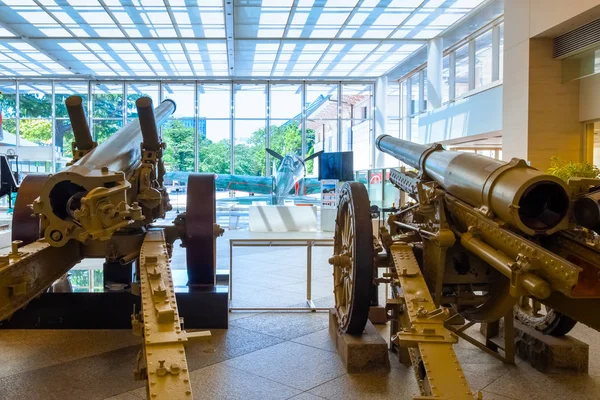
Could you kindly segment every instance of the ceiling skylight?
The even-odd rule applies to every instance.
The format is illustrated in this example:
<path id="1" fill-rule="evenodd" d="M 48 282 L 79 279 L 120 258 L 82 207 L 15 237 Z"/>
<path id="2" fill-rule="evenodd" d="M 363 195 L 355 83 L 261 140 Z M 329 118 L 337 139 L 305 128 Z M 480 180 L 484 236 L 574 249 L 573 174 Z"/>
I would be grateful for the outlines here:
<path id="1" fill-rule="evenodd" d="M 171 76 L 194 77 L 212 76 L 309 77 L 380 76 L 462 18 L 485 0 L 363 0 L 234 0 L 232 8 L 222 0 L 4 0 L 0 0 L 0 76 L 69 75 L 131 77 L 166 77 Z"/>

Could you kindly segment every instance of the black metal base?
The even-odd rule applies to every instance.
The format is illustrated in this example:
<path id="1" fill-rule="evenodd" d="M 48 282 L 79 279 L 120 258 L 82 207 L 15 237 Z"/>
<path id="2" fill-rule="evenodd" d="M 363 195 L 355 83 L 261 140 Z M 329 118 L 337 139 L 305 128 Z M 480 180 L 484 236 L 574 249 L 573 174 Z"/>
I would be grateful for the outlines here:
<path id="1" fill-rule="evenodd" d="M 0 322 L 0 329 L 130 329 L 133 310 L 140 311 L 140 297 L 127 292 L 106 292 L 102 293 L 44 293 L 39 298 L 32 301 L 25 308 L 18 311 L 8 320 Z M 184 329 L 228 329 L 228 287 L 219 285 L 215 287 L 205 287 L 195 288 L 187 292 L 177 292 L 176 297 L 180 316 L 184 318 Z"/>

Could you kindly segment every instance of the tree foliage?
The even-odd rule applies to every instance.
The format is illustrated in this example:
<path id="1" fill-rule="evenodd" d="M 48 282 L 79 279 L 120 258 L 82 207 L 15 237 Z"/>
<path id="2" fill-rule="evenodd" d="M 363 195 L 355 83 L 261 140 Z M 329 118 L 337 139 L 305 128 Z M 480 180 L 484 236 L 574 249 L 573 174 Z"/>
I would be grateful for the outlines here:
<path id="1" fill-rule="evenodd" d="M 588 162 L 576 163 L 572 161 L 564 160 L 558 157 L 551 157 L 550 167 L 547 172 L 551 175 L 557 176 L 566 182 L 572 177 L 591 178 L 597 178 L 600 174 L 600 169 L 594 165 Z"/>

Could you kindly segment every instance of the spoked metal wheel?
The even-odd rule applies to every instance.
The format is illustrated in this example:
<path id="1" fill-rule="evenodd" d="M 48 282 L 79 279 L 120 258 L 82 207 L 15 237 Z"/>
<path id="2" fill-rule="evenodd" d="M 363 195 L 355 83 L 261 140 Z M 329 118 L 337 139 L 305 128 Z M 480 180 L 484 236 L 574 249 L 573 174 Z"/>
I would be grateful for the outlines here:
<path id="1" fill-rule="evenodd" d="M 355 334 L 362 334 L 367 321 L 370 307 L 370 295 L 373 282 L 373 234 L 368 193 L 364 185 L 356 182 L 347 182 L 342 187 L 336 222 L 334 242 L 334 255 L 330 261 L 334 267 L 334 285 L 335 305 L 339 329 L 342 333 Z"/>
<path id="2" fill-rule="evenodd" d="M 533 328 L 545 334 L 558 337 L 566 335 L 575 325 L 576 321 L 569 317 L 549 307 L 544 305 L 534 298 L 522 296 L 515 306 L 514 311 L 515 318 L 524 324 Z"/>

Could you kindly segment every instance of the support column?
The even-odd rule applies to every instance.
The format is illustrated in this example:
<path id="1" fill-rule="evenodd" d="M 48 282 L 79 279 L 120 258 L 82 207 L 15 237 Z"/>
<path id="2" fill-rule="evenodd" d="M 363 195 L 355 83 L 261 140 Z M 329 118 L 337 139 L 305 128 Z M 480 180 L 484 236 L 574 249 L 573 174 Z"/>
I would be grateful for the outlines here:
<path id="1" fill-rule="evenodd" d="M 375 150 L 375 138 L 380 135 L 386 133 L 387 129 L 386 125 L 387 119 L 386 101 L 388 77 L 384 76 L 378 78 L 375 84 L 374 97 L 374 124 L 372 136 L 370 140 L 370 145 L 371 149 L 370 156 L 370 168 L 376 168 L 383 167 L 385 163 L 384 153 Z"/>
<path id="2" fill-rule="evenodd" d="M 431 110 L 440 107 L 442 104 L 442 80 L 443 58 L 443 46 L 441 36 L 428 41 L 427 50 L 427 110 Z"/>

